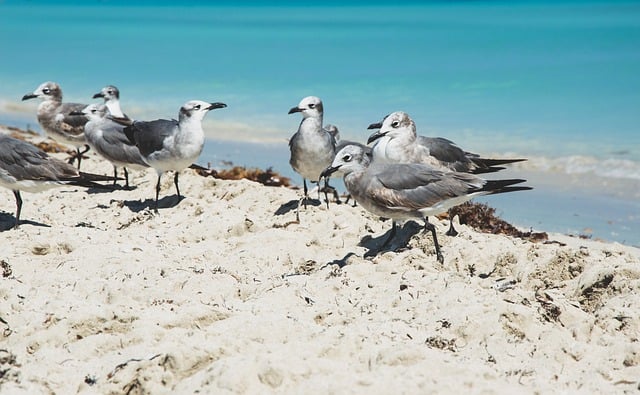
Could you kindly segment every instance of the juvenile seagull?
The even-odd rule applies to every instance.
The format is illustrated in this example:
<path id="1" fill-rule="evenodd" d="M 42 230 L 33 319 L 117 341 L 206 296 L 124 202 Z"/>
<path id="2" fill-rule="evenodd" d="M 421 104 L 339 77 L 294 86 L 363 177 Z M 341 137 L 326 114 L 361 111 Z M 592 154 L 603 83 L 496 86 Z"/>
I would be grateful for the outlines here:
<path id="1" fill-rule="evenodd" d="M 106 159 L 113 165 L 114 171 L 114 186 L 116 183 L 117 171 L 117 167 L 123 167 L 125 178 L 125 188 L 129 188 L 128 169 L 141 170 L 150 166 L 143 159 L 137 146 L 132 143 L 124 133 L 124 126 L 107 117 L 107 107 L 102 104 L 90 104 L 81 111 L 89 120 L 85 126 L 85 136 L 87 141 L 91 148 Z"/>
<path id="2" fill-rule="evenodd" d="M 84 136 L 84 126 L 88 119 L 83 115 L 70 115 L 71 112 L 81 111 L 87 104 L 71 103 L 62 103 L 63 96 L 61 88 L 56 82 L 44 82 L 34 92 L 26 94 L 22 97 L 22 101 L 34 98 L 41 98 L 43 101 L 39 104 L 37 112 L 37 119 L 47 136 L 65 145 L 70 145 L 76 148 L 76 156 L 71 158 L 70 164 L 77 158 L 78 162 L 78 169 L 80 169 L 82 154 L 86 153 L 89 149 Z M 81 152 L 79 147 L 85 147 L 85 150 Z"/>
<path id="3" fill-rule="evenodd" d="M 225 103 L 212 103 L 196 100 L 186 102 L 180 109 L 178 121 L 161 119 L 150 121 L 134 121 L 123 130 L 127 138 L 138 147 L 145 162 L 156 170 L 158 174 L 154 211 L 158 213 L 158 200 L 160 188 L 160 181 L 162 174 L 166 171 L 175 171 L 174 182 L 179 200 L 181 199 L 178 183 L 178 176 L 180 171 L 190 166 L 198 157 L 202 151 L 205 138 L 202 126 L 202 121 L 204 117 L 210 110 L 227 107 Z"/>
<path id="4" fill-rule="evenodd" d="M 131 119 L 122 112 L 120 105 L 119 97 L 120 93 L 117 87 L 111 85 L 107 85 L 99 92 L 93 95 L 93 98 L 103 98 L 106 106 L 108 110 L 110 116 L 114 118 L 127 119 Z"/>
<path id="5" fill-rule="evenodd" d="M 417 218 L 423 218 L 425 222 L 425 229 L 431 232 L 434 241 L 437 260 L 442 263 L 444 262 L 437 239 L 434 225 L 427 221 L 427 217 L 445 212 L 450 208 L 465 202 L 477 196 L 532 189 L 525 186 L 511 186 L 526 181 L 521 179 L 508 179 L 492 181 L 483 179 L 473 174 L 439 170 L 425 164 L 389 164 L 372 161 L 361 147 L 354 145 L 348 145 L 338 152 L 332 164 L 322 174 L 323 178 L 337 171 L 344 173 L 344 183 L 349 193 L 359 204 L 372 213 L 392 220 L 392 230 L 381 248 L 387 245 L 396 234 L 396 221 Z"/>
<path id="6" fill-rule="evenodd" d="M 302 99 L 298 105 L 290 109 L 288 113 L 291 114 L 299 112 L 303 117 L 297 131 L 289 140 L 290 156 L 289 162 L 293 169 L 303 177 L 304 196 L 302 200 L 306 203 L 308 196 L 307 179 L 314 183 L 319 183 L 320 175 L 325 168 L 330 165 L 335 155 L 336 140 L 331 132 L 323 128 L 323 103 L 318 97 L 309 96 Z M 325 188 L 325 198 L 328 202 Z M 329 188 L 327 183 L 325 187 Z"/>
<path id="7" fill-rule="evenodd" d="M 495 172 L 505 168 L 498 165 L 522 161 L 526 159 L 495 159 L 483 158 L 476 154 L 464 151 L 453 142 L 444 138 L 418 136 L 416 132 L 416 125 L 407 113 L 399 111 L 390 114 L 384 118 L 382 122 L 371 124 L 367 129 L 380 129 L 369 137 L 367 144 L 375 142 L 372 148 L 374 161 L 384 163 L 419 163 L 429 165 L 444 171 L 455 171 L 476 174 Z M 456 235 L 457 233 L 451 220 L 447 235 Z"/>
<path id="8" fill-rule="evenodd" d="M 101 184 L 97 184 L 93 181 L 111 181 L 113 178 L 92 174 L 79 172 L 74 166 L 49 156 L 30 143 L 0 133 L 0 186 L 4 187 L 13 191 L 16 201 L 15 228 L 19 227 L 22 202 L 20 192 L 38 192 L 65 185 L 104 188 Z"/>

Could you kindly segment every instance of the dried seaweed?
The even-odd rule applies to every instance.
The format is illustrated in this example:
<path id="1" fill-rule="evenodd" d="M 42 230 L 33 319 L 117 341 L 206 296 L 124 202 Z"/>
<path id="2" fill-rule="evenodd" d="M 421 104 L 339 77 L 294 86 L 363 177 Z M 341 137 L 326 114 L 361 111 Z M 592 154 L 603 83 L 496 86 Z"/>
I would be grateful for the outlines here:
<path id="1" fill-rule="evenodd" d="M 496 234 L 502 234 L 527 240 L 534 242 L 541 242 L 549 240 L 546 232 L 536 232 L 530 231 L 524 232 L 495 215 L 495 209 L 483 203 L 467 202 L 451 209 L 449 213 L 452 217 L 458 215 L 461 224 L 465 224 L 480 232 Z"/>
<path id="2" fill-rule="evenodd" d="M 234 166 L 233 168 L 218 170 L 200 167 L 194 167 L 198 174 L 205 177 L 212 177 L 227 180 L 235 180 L 246 179 L 257 182 L 267 186 L 280 186 L 289 187 L 291 186 L 289 178 L 282 176 L 271 168 L 265 170 L 254 168 L 247 168 L 239 166 Z"/>
<path id="3" fill-rule="evenodd" d="M 68 153 L 70 154 L 74 152 L 70 150 L 65 146 L 60 144 L 55 141 L 50 139 L 46 141 L 42 141 L 37 143 L 34 143 L 29 139 L 39 134 L 31 129 L 24 130 L 17 127 L 9 126 L 2 126 L 11 132 L 10 135 L 11 137 L 32 143 L 34 145 L 39 149 L 45 152 L 50 153 Z"/>

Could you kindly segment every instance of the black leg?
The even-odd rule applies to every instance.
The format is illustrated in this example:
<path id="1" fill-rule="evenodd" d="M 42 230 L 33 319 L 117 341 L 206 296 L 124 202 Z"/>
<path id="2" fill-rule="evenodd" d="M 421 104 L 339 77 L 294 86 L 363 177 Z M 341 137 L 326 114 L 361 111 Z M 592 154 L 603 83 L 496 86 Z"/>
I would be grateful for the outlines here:
<path id="1" fill-rule="evenodd" d="M 117 167 L 115 166 L 113 166 L 114 170 L 114 176 L 113 185 L 114 187 L 118 184 L 116 182 L 117 176 Z M 125 170 L 126 172 L 126 169 Z"/>
<path id="2" fill-rule="evenodd" d="M 155 204 L 155 208 L 154 210 L 157 214 L 158 212 L 158 202 L 160 187 L 161 174 L 159 174 L 156 186 L 156 191 Z"/>
<path id="3" fill-rule="evenodd" d="M 303 187 L 304 193 L 303 202 L 305 209 L 307 208 L 308 190 L 305 177 L 304 179 L 303 177 Z"/>
<path id="4" fill-rule="evenodd" d="M 174 177 L 174 182 L 176 189 L 179 202 L 181 199 L 181 195 L 179 190 L 178 179 L 179 173 L 180 172 L 176 171 Z"/>
<path id="5" fill-rule="evenodd" d="M 328 209 L 329 207 L 328 192 L 327 192 L 329 188 L 334 189 L 328 185 L 328 177 L 325 177 L 325 181 L 324 192 L 325 200 L 327 208 Z M 318 180 L 318 184 L 319 186 L 319 182 Z"/>
<path id="6" fill-rule="evenodd" d="M 15 215 L 16 221 L 13 229 L 17 229 L 19 225 L 19 221 L 21 212 L 22 204 L 23 203 L 21 197 L 20 192 L 16 190 L 13 191 L 13 192 L 16 199 L 16 217 Z"/>
<path id="7" fill-rule="evenodd" d="M 84 150 L 82 151 L 81 152 L 79 146 L 77 149 L 77 155 L 78 163 L 77 167 L 79 171 L 81 163 L 82 157 L 82 155 L 90 150 L 90 149 L 89 145 L 84 144 Z"/>
<path id="8" fill-rule="evenodd" d="M 446 233 L 444 233 L 448 236 L 457 236 L 458 234 L 458 233 L 454 227 L 453 223 L 453 219 L 454 215 L 450 212 L 452 211 L 450 209 L 449 214 L 450 226 Z"/>
<path id="9" fill-rule="evenodd" d="M 125 167 L 123 167 L 125 178 L 125 188 L 128 189 L 129 189 L 128 172 L 127 168 Z M 115 183 L 115 180 L 114 181 Z"/>
<path id="10" fill-rule="evenodd" d="M 392 221 L 392 226 L 391 230 L 389 234 L 381 246 L 379 250 L 381 250 L 389 244 L 395 236 L 396 235 L 397 225 L 395 220 Z"/>
<path id="11" fill-rule="evenodd" d="M 429 222 L 427 217 L 425 217 L 425 231 L 430 231 L 432 235 L 434 242 L 437 257 L 438 263 L 439 261 L 442 265 L 444 263 L 444 259 L 442 254 L 441 253 L 440 247 L 438 242 L 437 239 L 435 226 Z"/>

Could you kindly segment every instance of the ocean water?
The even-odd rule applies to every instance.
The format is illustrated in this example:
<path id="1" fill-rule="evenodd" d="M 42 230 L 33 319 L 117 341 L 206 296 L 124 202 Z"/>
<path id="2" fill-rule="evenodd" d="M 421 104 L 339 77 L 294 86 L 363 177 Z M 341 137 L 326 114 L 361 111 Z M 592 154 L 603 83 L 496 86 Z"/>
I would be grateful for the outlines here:
<path id="1" fill-rule="evenodd" d="M 218 166 L 221 159 L 248 166 L 271 167 L 301 183 L 288 164 L 287 139 L 298 127 L 299 116 L 286 114 L 305 95 L 321 96 L 325 105 L 325 122 L 339 125 L 342 137 L 362 141 L 370 134 L 366 127 L 394 110 L 406 110 L 415 120 L 420 134 L 448 137 L 467 150 L 487 155 L 512 155 L 530 158 L 527 164 L 511 169 L 510 176 L 526 173 L 536 189 L 531 193 L 487 199 L 508 219 L 514 219 L 518 225 L 552 231 L 589 234 L 640 246 L 640 1 L 405 2 L 397 3 L 376 1 L 365 3 L 326 2 L 309 6 L 285 0 L 269 6 L 256 2 L 239 6 L 231 2 L 150 2 L 135 0 L 90 2 L 0 1 L 0 123 L 37 128 L 34 102 L 20 102 L 21 97 L 49 79 L 61 84 L 67 101 L 88 102 L 101 87 L 109 83 L 120 87 L 122 107 L 131 116 L 139 119 L 174 118 L 180 105 L 190 99 L 227 102 L 228 108 L 209 113 L 204 126 L 210 139 L 200 161 Z"/>

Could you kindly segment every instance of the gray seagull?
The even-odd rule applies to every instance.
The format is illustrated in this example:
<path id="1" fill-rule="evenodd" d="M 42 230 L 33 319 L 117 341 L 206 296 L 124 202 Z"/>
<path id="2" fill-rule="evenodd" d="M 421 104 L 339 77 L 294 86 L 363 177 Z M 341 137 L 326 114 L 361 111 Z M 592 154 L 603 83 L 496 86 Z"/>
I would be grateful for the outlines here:
<path id="1" fill-rule="evenodd" d="M 0 134 L 0 186 L 12 190 L 16 200 L 16 211 L 14 228 L 18 228 L 22 206 L 21 191 L 30 192 L 38 192 L 65 185 L 100 188 L 104 188 L 103 185 L 95 183 L 95 181 L 111 181 L 113 178 L 78 171 L 74 166 L 52 157 L 31 144 L 4 134 Z"/>
<path id="2" fill-rule="evenodd" d="M 132 121 L 130 125 L 124 128 L 124 132 L 129 140 L 137 146 L 144 160 L 148 165 L 156 170 L 158 177 L 156 188 L 155 204 L 154 211 L 158 213 L 158 200 L 160 188 L 160 180 L 163 173 L 167 171 L 175 171 L 174 182 L 179 200 L 181 197 L 178 184 L 178 176 L 180 171 L 190 166 L 199 156 L 203 149 L 205 138 L 202 123 L 203 118 L 210 110 L 227 107 L 225 103 L 210 103 L 197 100 L 193 100 L 185 103 L 179 110 L 178 120 L 170 120 L 160 119 L 152 121 Z"/>
<path id="3" fill-rule="evenodd" d="M 341 171 L 344 175 L 345 186 L 352 197 L 367 210 L 379 216 L 392 219 L 392 230 L 381 248 L 387 245 L 395 235 L 397 221 L 418 218 L 425 219 L 425 229 L 431 232 L 434 241 L 437 259 L 440 263 L 444 262 L 437 239 L 434 225 L 427 220 L 428 216 L 440 214 L 477 196 L 532 189 L 526 186 L 512 186 L 526 181 L 521 179 L 486 180 L 469 173 L 443 171 L 425 164 L 395 164 L 377 163 L 358 145 L 348 145 L 338 152 L 332 164 L 322 174 L 323 178 L 337 171 Z"/>
<path id="4" fill-rule="evenodd" d="M 88 119 L 83 115 L 70 115 L 71 112 L 81 111 L 87 104 L 71 103 L 62 103 L 63 97 L 61 88 L 57 83 L 49 81 L 41 84 L 36 90 L 31 93 L 25 94 L 22 98 L 23 101 L 28 99 L 39 98 L 43 100 L 38 106 L 37 117 L 39 123 L 47 136 L 65 145 L 75 146 L 77 155 L 70 160 L 71 164 L 77 157 L 79 170 L 83 153 L 86 153 L 89 149 L 84 136 L 84 126 Z M 80 147 L 84 147 L 85 151 L 80 151 Z"/>
<path id="5" fill-rule="evenodd" d="M 303 177 L 304 197 L 300 200 L 306 203 L 308 196 L 307 179 L 314 183 L 319 183 L 320 175 L 325 168 L 330 165 L 335 155 L 336 140 L 334 136 L 337 132 L 337 128 L 328 130 L 323 127 L 323 103 L 318 97 L 309 96 L 302 99 L 297 106 L 290 109 L 288 114 L 301 113 L 303 118 L 296 133 L 289 139 L 290 157 L 290 164 L 295 171 Z M 333 189 L 325 183 L 325 197 L 328 206 L 327 189 Z"/>
<path id="6" fill-rule="evenodd" d="M 369 125 L 368 129 L 380 129 L 369 137 L 367 144 L 375 143 L 372 147 L 374 161 L 384 163 L 418 163 L 425 164 L 444 171 L 456 171 L 477 174 L 494 172 L 505 169 L 499 165 L 523 161 L 527 159 L 496 159 L 484 158 L 476 154 L 465 151 L 450 140 L 440 137 L 426 137 L 417 135 L 415 123 L 407 113 L 398 110 L 386 116 L 383 121 Z M 457 233 L 451 220 L 447 235 L 455 236 Z"/>
<path id="7" fill-rule="evenodd" d="M 125 180 L 125 188 L 129 189 L 128 169 L 140 170 L 150 167 L 143 158 L 137 146 L 129 140 L 124 131 L 125 126 L 109 118 L 107 113 L 108 109 L 104 104 L 90 104 L 82 110 L 82 114 L 86 116 L 89 120 L 85 126 L 85 136 L 88 143 L 93 150 L 106 159 L 113 165 L 114 171 L 114 186 L 116 183 L 115 179 L 117 176 L 117 167 L 122 167 L 124 172 Z"/>

